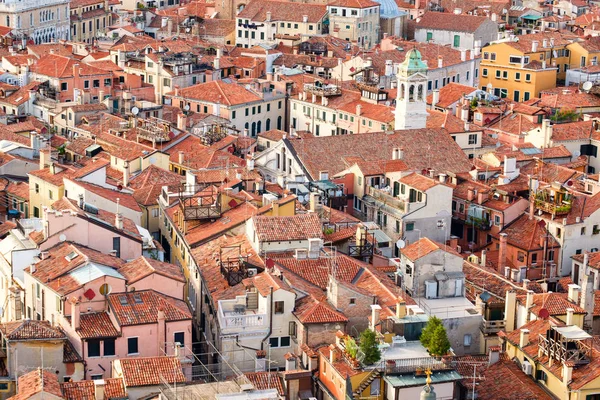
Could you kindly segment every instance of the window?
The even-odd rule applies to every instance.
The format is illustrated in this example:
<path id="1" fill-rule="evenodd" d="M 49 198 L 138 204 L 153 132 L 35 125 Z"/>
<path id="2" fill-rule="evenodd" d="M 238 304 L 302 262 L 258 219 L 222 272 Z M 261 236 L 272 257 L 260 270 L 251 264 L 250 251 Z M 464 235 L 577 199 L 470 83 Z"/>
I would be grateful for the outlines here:
<path id="1" fill-rule="evenodd" d="M 88 343 L 88 357 L 99 357 L 100 355 L 100 340 L 89 340 Z"/>
<path id="2" fill-rule="evenodd" d="M 411 223 L 406 223 L 406 229 L 404 230 L 409 231 L 413 231 L 414 229 L 414 222 L 409 222 Z"/>
<path id="3" fill-rule="evenodd" d="M 494 218 L 494 224 L 497 226 L 501 225 L 500 224 L 500 217 L 499 215 L 495 215 Z"/>
<path id="4" fill-rule="evenodd" d="M 531 74 L 527 73 L 525 76 L 525 81 L 527 82 L 531 82 Z"/>
<path id="5" fill-rule="evenodd" d="M 501 72 L 500 70 L 496 70 L 495 73 L 496 78 L 499 79 L 501 78 Z"/>
<path id="6" fill-rule="evenodd" d="M 86 80 L 84 82 L 84 87 L 85 89 L 89 88 L 89 82 L 90 81 Z"/>
<path id="7" fill-rule="evenodd" d="M 508 71 L 503 71 L 502 75 L 503 79 L 508 79 Z"/>
<path id="8" fill-rule="evenodd" d="M 489 54 L 488 52 L 484 52 L 483 54 L 483 58 L 486 60 L 490 59 L 489 58 Z"/>
<path id="9" fill-rule="evenodd" d="M 103 375 L 99 374 L 101 375 L 91 375 L 91 380 L 101 380 L 103 379 Z"/>
<path id="10" fill-rule="evenodd" d="M 67 91 L 68 89 L 68 84 L 66 82 L 62 82 L 61 85 L 61 91 Z"/>
<path id="11" fill-rule="evenodd" d="M 290 321 L 288 326 L 289 334 L 290 336 L 295 338 L 297 335 L 297 325 L 295 321 Z"/>
<path id="12" fill-rule="evenodd" d="M 537 253 L 532 253 L 531 258 L 531 262 L 532 264 L 536 264 L 537 262 Z"/>
<path id="13" fill-rule="evenodd" d="M 516 81 L 520 81 L 521 79 L 521 74 L 520 72 L 516 72 L 515 75 L 515 79 Z"/>
<path id="14" fill-rule="evenodd" d="M 432 35 L 433 37 L 433 33 L 431 32 L 427 32 L 426 37 L 426 41 L 428 42 L 432 40 L 433 39 Z"/>
<path id="15" fill-rule="evenodd" d="M 477 144 L 477 134 L 469 134 L 468 140 L 468 144 L 470 145 L 474 145 Z"/>
<path id="16" fill-rule="evenodd" d="M 580 231 L 581 236 L 584 236 L 586 232 L 586 228 L 584 227 L 582 227 Z"/>
<path id="17" fill-rule="evenodd" d="M 487 77 L 488 75 L 488 70 L 487 68 L 483 68 L 482 71 L 482 75 L 483 77 Z"/>
<path id="18" fill-rule="evenodd" d="M 472 338 L 471 334 L 465 334 L 463 339 L 463 343 L 465 347 L 467 347 L 471 346 Z"/>
<path id="19" fill-rule="evenodd" d="M 283 314 L 284 312 L 284 302 L 282 301 L 276 301 L 274 304 L 274 309 L 275 309 L 274 313 L 277 314 Z"/>
<path id="20" fill-rule="evenodd" d="M 522 57 L 518 56 L 509 56 L 509 63 L 520 64 L 522 59 Z"/>
<path id="21" fill-rule="evenodd" d="M 593 228 L 592 234 L 594 235 L 598 235 L 596 234 L 600 233 L 599 225 L 594 225 Z"/>
<path id="22" fill-rule="evenodd" d="M 490 53 L 490 59 L 491 61 L 495 61 L 496 59 L 496 53 Z"/>
<path id="23" fill-rule="evenodd" d="M 556 236 L 557 238 L 561 238 L 562 232 L 561 228 L 558 228 L 557 226 L 556 231 Z"/>
<path id="24" fill-rule="evenodd" d="M 116 257 L 120 257 L 120 237 L 113 237 L 113 250 L 115 251 L 115 255 Z"/>
<path id="25" fill-rule="evenodd" d="M 454 35 L 453 43 L 453 47 L 460 47 L 460 36 L 458 35 Z"/>
<path id="26" fill-rule="evenodd" d="M 356 303 L 356 297 L 350 297 L 350 299 L 348 303 L 351 305 L 357 304 Z"/>
<path id="27" fill-rule="evenodd" d="M 290 336 L 285 336 L 283 337 L 273 337 L 269 338 L 269 343 L 270 347 L 274 348 L 281 347 L 289 347 L 291 342 L 290 340 Z"/>
<path id="28" fill-rule="evenodd" d="M 138 337 L 129 337 L 131 338 L 127 338 L 128 354 L 128 355 L 137 354 L 139 353 L 138 344 Z"/>
<path id="29" fill-rule="evenodd" d="M 185 345 L 185 332 L 175 332 L 174 335 L 174 343 L 177 343 L 181 345 L 181 346 Z"/>
<path id="30" fill-rule="evenodd" d="M 115 348 L 115 339 L 105 339 L 104 342 L 104 356 L 114 356 L 116 355 Z"/>
<path id="31" fill-rule="evenodd" d="M 37 182 L 35 185 L 35 193 L 39 193 L 39 185 Z"/>

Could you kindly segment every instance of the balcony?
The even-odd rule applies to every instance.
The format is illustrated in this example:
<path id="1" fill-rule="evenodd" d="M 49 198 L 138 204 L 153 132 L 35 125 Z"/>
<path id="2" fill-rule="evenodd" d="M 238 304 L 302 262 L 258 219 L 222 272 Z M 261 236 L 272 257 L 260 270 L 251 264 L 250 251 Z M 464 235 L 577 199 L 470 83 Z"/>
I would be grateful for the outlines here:
<path id="1" fill-rule="evenodd" d="M 381 202 L 391 207 L 404 213 L 408 212 L 408 206 L 407 202 L 403 200 L 393 196 L 387 192 L 383 190 L 372 187 L 368 187 L 368 194 L 376 200 Z"/>
<path id="2" fill-rule="evenodd" d="M 220 218 L 221 212 L 220 196 L 217 189 L 212 187 L 202 189 L 202 186 L 198 185 L 184 185 L 179 192 L 180 206 L 183 213 L 184 220 L 188 221 L 193 220 L 216 219 Z"/>
<path id="3" fill-rule="evenodd" d="M 315 84 L 304 84 L 304 91 L 308 93 L 314 94 L 318 96 L 327 97 L 336 96 L 341 95 L 341 88 L 336 85 L 323 85 L 318 82 Z"/>
<path id="4" fill-rule="evenodd" d="M 481 327 L 481 331 L 485 334 L 496 334 L 505 328 L 505 320 L 489 320 L 483 319 L 482 322 Z"/>
<path id="5" fill-rule="evenodd" d="M 231 300 L 218 300 L 218 316 L 221 333 L 225 334 L 244 333 L 248 333 L 257 334 L 268 331 L 269 323 L 267 314 L 259 313 L 258 310 L 248 310 L 246 306 L 246 296 L 239 296 L 235 299 Z"/>
<path id="6" fill-rule="evenodd" d="M 483 231 L 487 231 L 491 229 L 492 225 L 492 221 L 485 218 L 480 218 L 470 215 L 469 215 L 466 220 L 466 224 L 469 225 L 474 226 L 479 230 Z"/>
<path id="7" fill-rule="evenodd" d="M 572 195 L 559 185 L 552 184 L 554 185 L 540 190 L 534 194 L 535 202 L 535 208 L 551 215 L 556 216 L 567 215 L 571 211 L 572 205 Z"/>

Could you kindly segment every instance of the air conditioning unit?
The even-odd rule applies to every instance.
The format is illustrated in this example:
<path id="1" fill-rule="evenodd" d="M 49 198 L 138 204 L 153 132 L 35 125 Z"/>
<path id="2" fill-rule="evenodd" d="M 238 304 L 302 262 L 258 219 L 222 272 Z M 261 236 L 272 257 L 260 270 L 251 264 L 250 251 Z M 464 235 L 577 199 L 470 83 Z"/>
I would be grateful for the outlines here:
<path id="1" fill-rule="evenodd" d="M 256 268 L 249 268 L 247 271 L 247 275 L 248 277 L 252 277 L 256 276 L 258 272 Z"/>
<path id="2" fill-rule="evenodd" d="M 532 370 L 533 370 L 532 366 L 528 361 L 524 361 L 522 365 L 522 370 L 525 374 L 530 375 L 532 375 Z"/>

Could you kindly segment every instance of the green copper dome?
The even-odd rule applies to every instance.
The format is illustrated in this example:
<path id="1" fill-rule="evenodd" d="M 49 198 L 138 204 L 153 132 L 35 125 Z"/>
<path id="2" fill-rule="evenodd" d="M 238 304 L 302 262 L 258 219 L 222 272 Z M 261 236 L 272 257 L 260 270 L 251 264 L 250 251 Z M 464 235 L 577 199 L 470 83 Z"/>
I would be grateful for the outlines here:
<path id="1" fill-rule="evenodd" d="M 415 48 L 409 50 L 406 54 L 405 60 L 400 64 L 399 68 L 399 72 L 406 75 L 410 75 L 414 73 L 427 70 L 427 66 L 422 60 L 421 53 Z"/>

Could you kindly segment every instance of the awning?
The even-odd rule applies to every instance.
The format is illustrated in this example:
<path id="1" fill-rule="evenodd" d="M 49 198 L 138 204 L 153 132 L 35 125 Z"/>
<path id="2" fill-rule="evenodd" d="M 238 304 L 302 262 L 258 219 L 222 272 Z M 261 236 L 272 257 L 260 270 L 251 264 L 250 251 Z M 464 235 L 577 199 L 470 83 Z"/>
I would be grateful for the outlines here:
<path id="1" fill-rule="evenodd" d="M 526 16 L 522 16 L 522 19 L 535 20 L 541 19 L 543 17 L 539 15 L 528 15 Z"/>
<path id="2" fill-rule="evenodd" d="M 590 339 L 593 337 L 577 326 L 573 325 L 574 326 L 558 327 L 554 327 L 554 329 L 567 339 L 574 340 L 581 340 Z"/>

